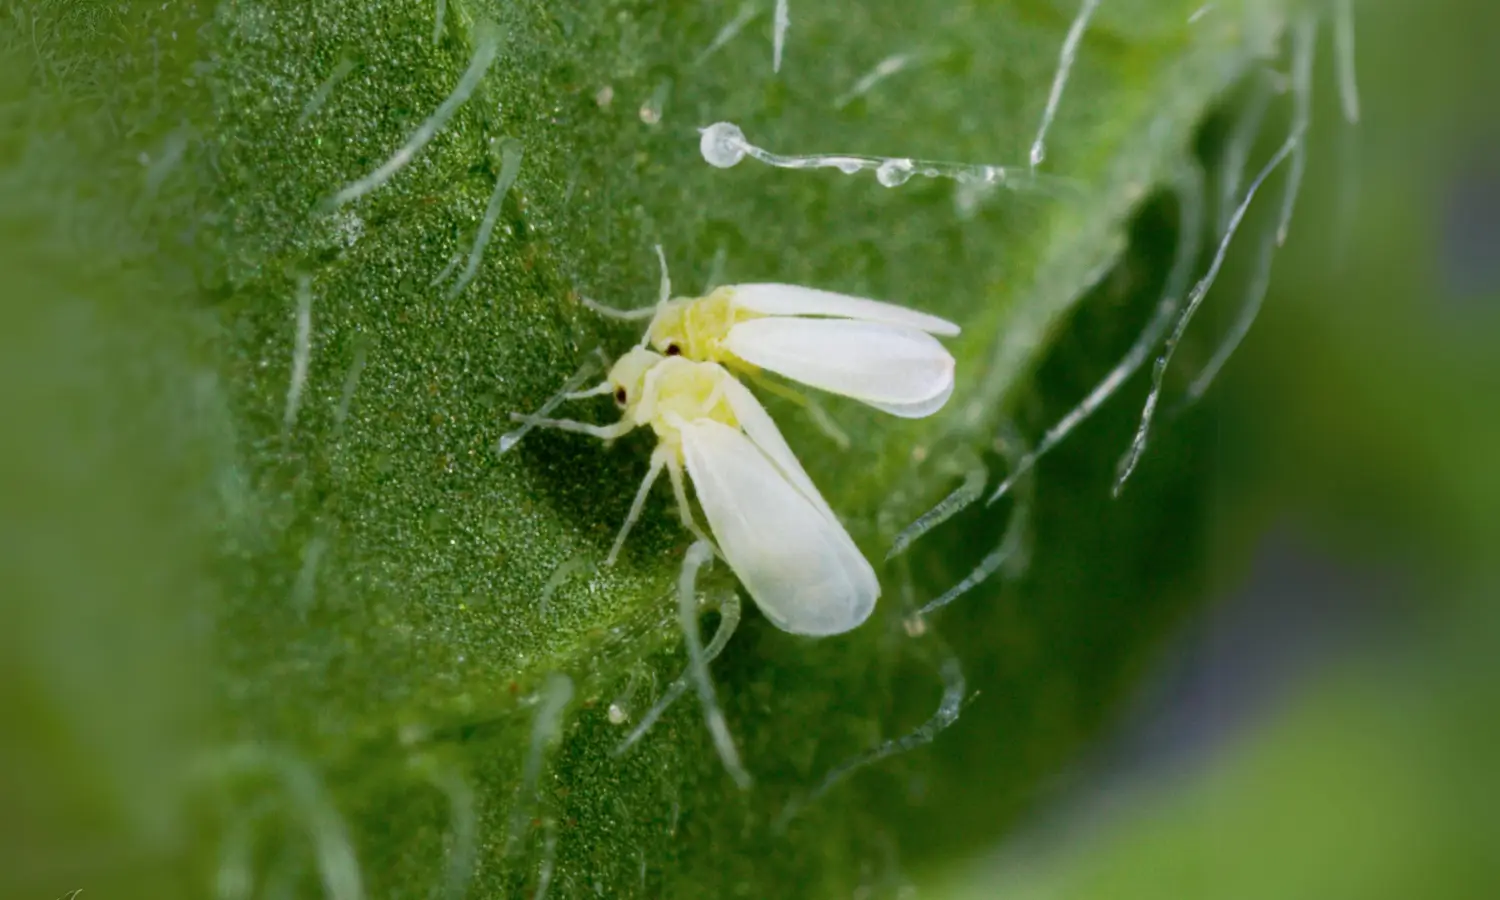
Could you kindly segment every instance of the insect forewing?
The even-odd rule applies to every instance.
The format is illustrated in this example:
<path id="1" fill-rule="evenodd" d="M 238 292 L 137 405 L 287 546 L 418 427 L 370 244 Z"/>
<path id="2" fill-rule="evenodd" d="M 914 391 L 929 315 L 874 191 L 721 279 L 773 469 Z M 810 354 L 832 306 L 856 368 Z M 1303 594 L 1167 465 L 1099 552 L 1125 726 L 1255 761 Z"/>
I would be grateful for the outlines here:
<path id="1" fill-rule="evenodd" d="M 837 518 L 807 474 L 768 413 L 750 391 L 732 377 L 724 377 L 723 387 L 727 401 L 744 432 L 782 474 L 794 486 L 828 519 L 837 523 Z"/>
<path id="2" fill-rule="evenodd" d="M 862 400 L 867 404 L 895 416 L 906 418 L 922 418 L 938 411 L 947 401 L 953 392 L 953 383 L 951 379 L 939 394 L 925 400 L 911 403 L 896 403 L 882 402 L 866 399 Z"/>
<path id="3" fill-rule="evenodd" d="M 732 299 L 740 307 L 771 316 L 823 316 L 852 319 L 896 325 L 944 336 L 956 336 L 961 332 L 958 326 L 941 318 L 899 306 L 874 300 L 794 285 L 774 283 L 756 283 L 734 285 Z"/>
<path id="4" fill-rule="evenodd" d="M 864 401 L 896 415 L 919 417 L 939 409 L 953 389 L 955 361 L 949 352 L 931 335 L 913 328 L 859 320 L 768 317 L 739 322 L 730 331 L 723 345 L 743 360 L 816 388 Z"/>
<path id="5" fill-rule="evenodd" d="M 791 633 L 813 636 L 834 635 L 853 629 L 869 617 L 880 591 L 873 571 L 841 525 L 822 510 L 743 432 L 712 420 L 702 419 L 681 424 L 682 446 L 688 470 L 704 513 L 724 556 L 759 607 L 776 626 Z"/>

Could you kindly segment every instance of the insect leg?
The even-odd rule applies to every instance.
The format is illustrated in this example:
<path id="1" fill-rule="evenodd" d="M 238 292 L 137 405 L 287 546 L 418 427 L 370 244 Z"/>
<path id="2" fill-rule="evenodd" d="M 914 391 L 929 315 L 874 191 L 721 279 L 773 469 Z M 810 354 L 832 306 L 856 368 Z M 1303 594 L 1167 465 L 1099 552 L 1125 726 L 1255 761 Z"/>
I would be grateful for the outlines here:
<path id="1" fill-rule="evenodd" d="M 711 538 L 697 524 L 693 517 L 686 493 L 681 462 L 675 453 L 667 453 L 666 458 L 666 465 L 682 523 L 698 540 L 706 542 L 713 546 Z"/>
<path id="2" fill-rule="evenodd" d="M 647 498 L 651 489 L 666 463 L 670 451 L 659 446 L 652 455 L 649 469 L 633 501 L 627 516 L 603 565 L 608 566 L 613 564 L 630 531 L 640 516 Z"/>

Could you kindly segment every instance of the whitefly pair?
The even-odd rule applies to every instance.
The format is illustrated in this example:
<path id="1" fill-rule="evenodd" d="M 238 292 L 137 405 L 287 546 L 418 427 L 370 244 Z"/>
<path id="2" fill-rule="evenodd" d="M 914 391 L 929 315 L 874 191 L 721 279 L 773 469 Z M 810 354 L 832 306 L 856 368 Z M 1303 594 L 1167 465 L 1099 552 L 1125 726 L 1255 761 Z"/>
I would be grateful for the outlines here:
<path id="1" fill-rule="evenodd" d="M 767 412 L 735 375 L 757 376 L 763 370 L 909 418 L 928 416 L 942 407 L 953 391 L 955 360 L 933 335 L 956 336 L 960 328 L 944 319 L 883 302 L 792 285 L 767 283 L 723 286 L 702 297 L 672 299 L 665 275 L 659 303 L 641 310 L 620 311 L 590 303 L 599 312 L 619 318 L 650 319 L 642 343 L 616 362 L 601 385 L 565 396 L 571 399 L 610 393 L 623 412 L 620 421 L 608 426 L 514 414 L 515 421 L 613 440 L 638 427 L 651 426 L 658 440 L 648 471 L 605 563 L 612 564 L 663 468 L 668 472 L 683 525 L 700 538 L 710 539 L 697 525 L 687 496 L 683 472 L 690 478 L 719 554 L 729 563 L 754 601 L 777 627 L 795 634 L 824 637 L 854 629 L 869 617 L 881 590 L 874 572 L 803 468 Z"/>

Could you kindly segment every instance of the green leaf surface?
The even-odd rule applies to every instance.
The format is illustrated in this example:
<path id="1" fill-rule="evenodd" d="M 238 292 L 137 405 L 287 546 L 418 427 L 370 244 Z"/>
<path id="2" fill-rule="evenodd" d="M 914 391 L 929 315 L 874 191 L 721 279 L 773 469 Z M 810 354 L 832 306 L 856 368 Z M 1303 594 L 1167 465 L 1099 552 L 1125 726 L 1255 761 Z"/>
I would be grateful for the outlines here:
<path id="1" fill-rule="evenodd" d="M 39 567 L 27 636 L 111 611 L 136 675 L 44 703 L 156 749 L 103 781 L 145 791 L 141 770 L 193 770 L 192 807 L 167 788 L 139 802 L 163 818 L 155 844 L 108 799 L 109 833 L 151 859 L 192 862 L 187 884 L 333 896 L 525 896 L 547 881 L 558 896 L 817 896 L 888 891 L 999 834 L 1106 712 L 1137 658 L 1172 617 L 1195 556 L 1171 545 L 1191 504 L 1192 459 L 1145 478 L 1124 503 L 1108 505 L 1109 462 L 1130 424 L 1128 406 L 1098 424 L 1107 441 L 1042 468 L 1030 576 L 1005 588 L 997 578 L 915 633 L 906 614 L 956 583 L 1000 541 L 1010 505 L 971 509 L 880 570 L 885 594 L 875 618 L 852 634 L 815 642 L 780 633 L 752 611 L 713 671 L 731 730 L 757 783 L 741 793 L 723 770 L 690 695 L 627 755 L 611 752 L 633 721 L 683 665 L 672 592 L 687 540 L 661 490 L 614 568 L 597 569 L 644 473 L 648 434 L 606 446 L 579 436 L 537 432 L 503 457 L 495 449 L 511 411 L 536 409 L 594 352 L 621 353 L 637 335 L 593 316 L 578 298 L 636 307 L 655 299 L 654 243 L 663 244 L 680 294 L 708 281 L 788 281 L 901 302 L 960 322 L 958 391 L 941 416 L 906 422 L 836 399 L 825 404 L 853 442 L 841 452 L 787 402 L 765 399 L 810 473 L 871 560 L 981 460 L 994 482 L 1005 467 L 996 436 L 1014 409 L 1031 434 L 1088 389 L 1132 338 L 1170 263 L 1171 215 L 1134 217 L 1185 163 L 1204 112 L 1278 38 L 1284 13 L 1275 3 L 1226 4 L 1190 25 L 1196 3 L 1106 2 L 1088 33 L 1051 137 L 1046 171 L 1072 180 L 1068 191 L 1002 191 L 964 209 L 951 183 L 917 179 L 896 190 L 830 170 L 714 169 L 700 159 L 696 127 L 727 119 L 776 152 L 852 152 L 1020 165 L 1027 157 L 1073 8 L 1047 3 L 795 5 L 783 72 L 770 73 L 769 8 L 714 54 L 698 60 L 737 5 L 225 1 L 8 10 L 6 60 L 5 224 L 36 327 L 12 332 L 39 423 L 7 474 L 30 472 L 50 441 L 101 452 L 83 467 L 102 485 L 58 507 L 90 522 L 102 586 L 69 593 L 60 562 Z M 783 830 L 777 821 L 835 766 L 921 724 L 937 705 L 949 643 L 966 671 L 968 706 L 935 748 L 884 762 L 817 797 Z M 383 164 L 442 105 L 488 40 L 496 53 L 467 102 L 381 187 L 335 208 L 330 199 Z M 93 713 L 143 693 L 193 722 L 167 735 Z M 839 109 L 834 101 L 885 56 L 920 52 L 919 61 Z M 499 211 L 470 285 L 450 296 L 490 207 Z M 67 415 L 34 388 L 51 378 L 99 416 Z M 1093 304 L 1037 380 L 1031 376 L 1084 296 Z M 36 532 L 49 550 L 79 545 L 71 519 Z M 307 321 L 306 384 L 294 386 L 300 306 Z M 538 711 L 562 699 L 560 673 L 572 688 L 552 736 Z M 508 150 L 520 169 L 494 208 Z M 712 597 L 734 586 L 722 568 L 708 577 Z M 602 424 L 614 417 L 603 401 L 578 413 Z M 17 670 L 56 673 L 45 653 Z M 54 746 L 77 747 L 81 731 L 63 729 Z"/>

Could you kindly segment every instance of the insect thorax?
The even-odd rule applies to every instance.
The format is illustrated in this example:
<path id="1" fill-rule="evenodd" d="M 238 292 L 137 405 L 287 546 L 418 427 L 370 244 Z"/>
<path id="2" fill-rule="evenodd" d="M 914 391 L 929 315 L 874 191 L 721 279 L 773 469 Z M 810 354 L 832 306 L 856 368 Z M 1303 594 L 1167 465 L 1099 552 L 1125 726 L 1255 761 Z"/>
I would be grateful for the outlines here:
<path id="1" fill-rule="evenodd" d="M 675 356 L 671 349 L 675 346 L 679 354 L 689 359 L 724 363 L 741 362 L 721 346 L 734 324 L 759 315 L 734 305 L 732 287 L 722 287 L 701 298 L 674 300 L 662 309 L 651 326 L 651 343 L 660 352 Z"/>
<path id="2" fill-rule="evenodd" d="M 733 377 L 717 365 L 695 362 L 680 356 L 664 359 L 650 374 L 648 408 L 643 410 L 660 441 L 677 446 L 680 442 L 680 435 L 674 421 L 691 421 L 709 419 L 734 428 L 740 427 L 722 386 L 723 381 Z"/>

